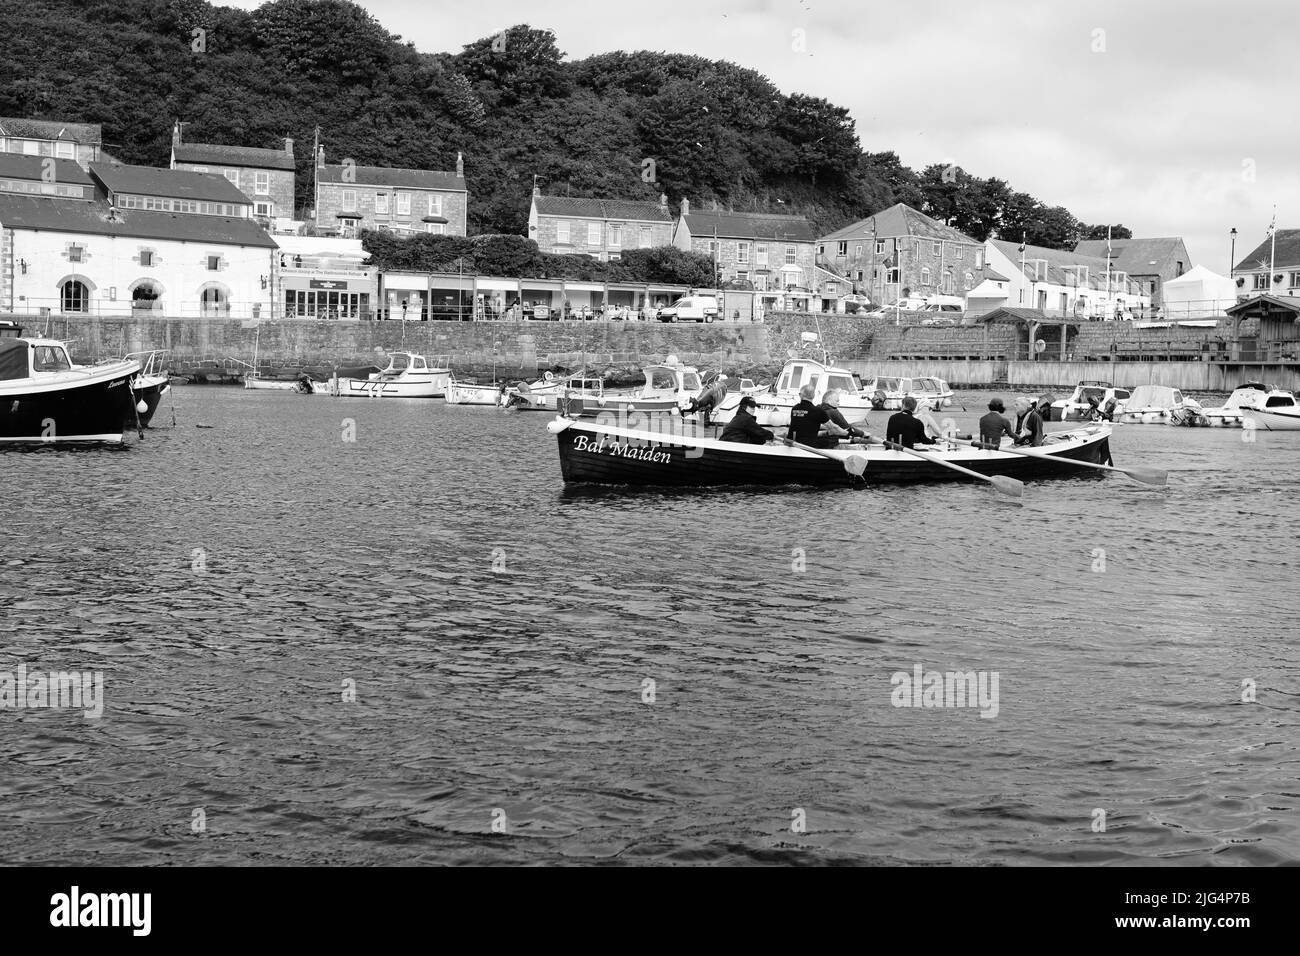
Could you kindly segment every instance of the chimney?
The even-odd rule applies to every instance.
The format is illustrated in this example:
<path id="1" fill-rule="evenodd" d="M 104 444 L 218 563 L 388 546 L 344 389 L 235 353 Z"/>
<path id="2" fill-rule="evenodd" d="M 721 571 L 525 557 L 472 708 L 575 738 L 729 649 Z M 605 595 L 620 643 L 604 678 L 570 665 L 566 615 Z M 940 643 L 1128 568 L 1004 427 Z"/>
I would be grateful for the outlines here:
<path id="1" fill-rule="evenodd" d="M 456 174 L 457 178 L 462 179 L 464 178 L 464 169 L 462 153 L 458 151 L 456 163 Z"/>
<path id="2" fill-rule="evenodd" d="M 289 137 L 284 137 L 284 147 L 286 155 L 290 158 L 293 158 L 294 154 L 294 139 Z"/>
<path id="3" fill-rule="evenodd" d="M 181 126 L 178 119 L 174 124 L 172 138 L 172 144 L 173 148 L 181 144 Z"/>
<path id="4" fill-rule="evenodd" d="M 661 209 L 667 210 L 668 204 L 668 198 L 666 192 L 661 194 L 659 200 L 659 204 Z"/>
<path id="5" fill-rule="evenodd" d="M 316 165 L 318 169 L 323 169 L 325 166 L 325 155 L 324 146 L 319 146 L 317 152 Z"/>
<path id="6" fill-rule="evenodd" d="M 541 197 L 540 186 L 534 183 L 533 192 L 533 197 Z"/>
<path id="7" fill-rule="evenodd" d="M 681 202 L 681 216 L 684 217 L 688 216 L 690 212 L 689 199 L 683 198 Z"/>

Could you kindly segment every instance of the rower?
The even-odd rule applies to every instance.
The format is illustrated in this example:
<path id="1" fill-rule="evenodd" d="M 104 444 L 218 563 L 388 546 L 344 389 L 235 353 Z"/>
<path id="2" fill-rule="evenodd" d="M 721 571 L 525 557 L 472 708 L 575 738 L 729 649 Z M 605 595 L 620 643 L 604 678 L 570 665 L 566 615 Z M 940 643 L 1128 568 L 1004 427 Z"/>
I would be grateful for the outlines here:
<path id="1" fill-rule="evenodd" d="M 864 431 L 850 425 L 843 415 L 839 410 L 840 390 L 836 389 L 830 389 L 826 393 L 820 406 L 821 410 L 827 414 L 829 421 L 827 426 L 828 432 L 832 425 L 846 433 L 849 437 L 869 440 L 870 436 Z"/>
<path id="2" fill-rule="evenodd" d="M 988 403 L 989 413 L 980 418 L 979 422 L 980 442 L 995 449 L 999 447 L 1004 434 L 1010 437 L 1014 442 L 1016 435 L 1008 419 L 1002 414 L 1005 410 L 1004 404 L 1000 398 L 994 398 Z"/>
<path id="3" fill-rule="evenodd" d="M 772 432 L 758 425 L 755 414 L 757 409 L 756 399 L 747 395 L 741 398 L 738 410 L 724 428 L 720 436 L 720 441 L 759 444 L 765 444 L 774 440 L 775 436 Z"/>
<path id="4" fill-rule="evenodd" d="M 1018 426 L 1022 429 L 1015 441 L 1016 445 L 1042 446 L 1045 436 L 1045 429 L 1042 417 L 1039 413 L 1037 403 L 1019 397 L 1016 401 L 1016 407 L 1018 414 Z"/>
<path id="5" fill-rule="evenodd" d="M 936 440 L 928 436 L 924 424 L 914 416 L 917 405 L 916 399 L 908 394 L 902 401 L 902 410 L 891 416 L 887 424 L 886 441 L 901 444 L 907 448 L 913 448 L 916 442 L 932 445 Z"/>
<path id="6" fill-rule="evenodd" d="M 824 448 L 836 447 L 839 439 L 833 435 L 822 437 L 819 433 L 822 426 L 830 423 L 830 417 L 823 409 L 813 403 L 815 388 L 810 383 L 800 389 L 800 401 L 791 409 L 788 437 L 801 444 L 813 447 Z"/>

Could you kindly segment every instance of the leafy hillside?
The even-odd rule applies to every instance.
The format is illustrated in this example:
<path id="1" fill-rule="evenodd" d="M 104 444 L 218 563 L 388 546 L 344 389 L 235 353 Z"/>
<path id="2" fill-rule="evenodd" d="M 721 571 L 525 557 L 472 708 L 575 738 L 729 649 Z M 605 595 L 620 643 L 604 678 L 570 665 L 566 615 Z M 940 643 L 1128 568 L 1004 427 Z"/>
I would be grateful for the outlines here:
<path id="1" fill-rule="evenodd" d="M 695 56 L 646 52 L 612 52 L 577 61 L 566 60 L 552 33 L 522 25 L 470 44 L 457 54 L 423 54 L 385 29 L 361 7 L 346 0 L 275 0 L 249 12 L 191 0 L 0 0 L 7 36 L 0 71 L 0 114 L 103 122 L 106 149 L 126 162 L 161 165 L 167 162 L 172 121 L 182 119 L 187 140 L 276 147 L 285 135 L 297 140 L 300 205 L 310 202 L 312 129 L 319 124 L 330 163 L 349 156 L 361 164 L 451 169 L 458 150 L 464 152 L 472 233 L 524 233 L 534 175 L 547 193 L 619 198 L 689 197 L 698 208 L 714 202 L 740 210 L 802 212 L 828 231 L 903 200 L 982 239 L 995 230 L 1008 237 L 1062 248 L 1097 230 L 992 178 L 986 180 L 934 165 L 917 174 L 890 152 L 864 152 L 848 111 L 822 99 L 783 93 L 756 71 Z"/>

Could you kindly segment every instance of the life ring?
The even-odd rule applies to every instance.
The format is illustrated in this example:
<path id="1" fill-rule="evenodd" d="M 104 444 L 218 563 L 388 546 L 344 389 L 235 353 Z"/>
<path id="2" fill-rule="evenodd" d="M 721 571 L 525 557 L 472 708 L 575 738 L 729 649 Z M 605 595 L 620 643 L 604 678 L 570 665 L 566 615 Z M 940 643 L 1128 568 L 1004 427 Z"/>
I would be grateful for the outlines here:
<path id="1" fill-rule="evenodd" d="M 554 380 L 554 374 L 550 371 L 546 371 L 543 376 L 544 380 L 549 383 Z"/>

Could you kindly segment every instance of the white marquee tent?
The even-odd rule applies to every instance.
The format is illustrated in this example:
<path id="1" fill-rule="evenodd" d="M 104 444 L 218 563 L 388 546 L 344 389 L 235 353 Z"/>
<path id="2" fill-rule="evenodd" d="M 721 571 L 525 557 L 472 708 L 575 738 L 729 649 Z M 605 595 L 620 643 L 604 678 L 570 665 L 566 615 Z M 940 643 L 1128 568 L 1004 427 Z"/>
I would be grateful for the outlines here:
<path id="1" fill-rule="evenodd" d="M 1236 302 L 1236 287 L 1231 279 L 1215 273 L 1199 264 L 1180 277 L 1165 281 L 1163 285 L 1164 319 L 1171 320 L 1219 317 Z"/>

